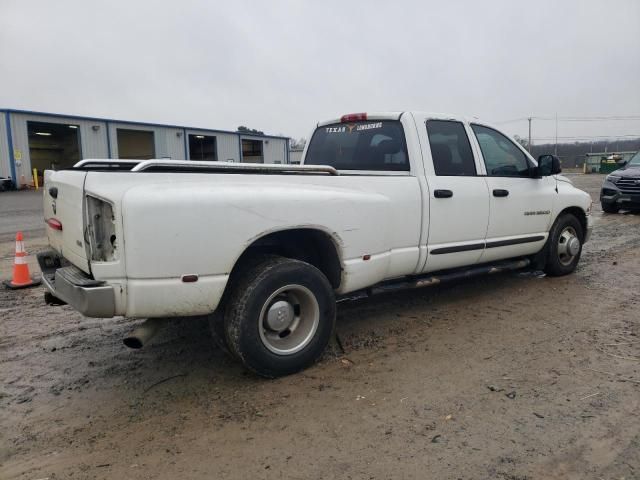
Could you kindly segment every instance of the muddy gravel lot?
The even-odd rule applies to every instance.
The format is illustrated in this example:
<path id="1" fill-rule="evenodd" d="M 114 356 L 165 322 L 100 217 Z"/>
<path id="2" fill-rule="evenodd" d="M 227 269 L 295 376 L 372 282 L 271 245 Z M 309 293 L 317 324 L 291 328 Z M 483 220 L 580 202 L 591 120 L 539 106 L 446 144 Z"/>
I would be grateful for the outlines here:
<path id="1" fill-rule="evenodd" d="M 317 365 L 300 374 L 269 382 L 246 373 L 212 345 L 204 319 L 178 319 L 142 350 L 127 350 L 121 340 L 135 322 L 124 319 L 86 319 L 68 307 L 45 307 L 42 287 L 18 291 L 0 290 L 0 479 L 224 479 L 418 478 L 457 479 L 640 479 L 640 214 L 603 215 L 596 202 L 593 214 L 597 223 L 576 274 L 561 278 L 545 278 L 523 272 L 486 277 L 446 287 L 437 287 L 339 304 L 337 331 L 345 352 L 334 345 Z M 577 175 L 570 177 L 597 200 L 601 175 Z M 13 242 L 0 242 L 0 277 L 9 277 Z M 30 255 L 46 247 L 45 241 L 36 231 L 26 242 Z"/>

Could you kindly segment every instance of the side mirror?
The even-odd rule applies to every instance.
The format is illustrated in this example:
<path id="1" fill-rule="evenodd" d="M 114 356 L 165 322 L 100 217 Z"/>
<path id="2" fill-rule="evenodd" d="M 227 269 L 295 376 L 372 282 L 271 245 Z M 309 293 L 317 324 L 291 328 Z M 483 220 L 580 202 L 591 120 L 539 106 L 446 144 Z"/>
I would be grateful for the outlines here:
<path id="1" fill-rule="evenodd" d="M 558 157 L 554 155 L 546 154 L 548 155 L 542 155 L 538 157 L 538 165 L 537 170 L 540 177 L 553 175 L 558 174 L 562 172 L 560 161 Z"/>
<path id="2" fill-rule="evenodd" d="M 623 167 L 627 165 L 628 161 L 629 160 L 621 160 L 623 159 L 619 160 L 618 159 L 617 164 L 621 167 Z"/>

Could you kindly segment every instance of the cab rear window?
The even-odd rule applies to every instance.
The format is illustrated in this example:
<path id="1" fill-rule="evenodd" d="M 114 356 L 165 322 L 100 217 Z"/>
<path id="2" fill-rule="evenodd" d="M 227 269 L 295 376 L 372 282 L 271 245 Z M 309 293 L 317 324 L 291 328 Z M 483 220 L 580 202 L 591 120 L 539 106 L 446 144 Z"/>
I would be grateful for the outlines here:
<path id="1" fill-rule="evenodd" d="M 383 121 L 362 121 L 358 122 L 333 124 L 320 127 L 315 131 L 310 142 L 305 159 L 305 164 L 312 165 L 328 165 L 340 170 L 397 171 L 409 171 L 409 164 L 403 127 L 399 121 L 385 120 Z"/>

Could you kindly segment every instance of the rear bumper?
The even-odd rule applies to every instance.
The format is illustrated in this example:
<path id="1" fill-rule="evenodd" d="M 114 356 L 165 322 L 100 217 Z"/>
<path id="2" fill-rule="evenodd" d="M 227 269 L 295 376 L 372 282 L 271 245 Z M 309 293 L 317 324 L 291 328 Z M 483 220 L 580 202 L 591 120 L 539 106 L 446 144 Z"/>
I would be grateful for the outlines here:
<path id="1" fill-rule="evenodd" d="M 43 274 L 42 281 L 51 294 L 70 305 L 79 312 L 88 317 L 109 318 L 115 316 L 115 297 L 113 287 L 101 281 L 96 281 L 74 266 L 70 265 L 63 266 L 63 260 L 55 251 L 46 251 L 37 255 L 38 261 Z"/>

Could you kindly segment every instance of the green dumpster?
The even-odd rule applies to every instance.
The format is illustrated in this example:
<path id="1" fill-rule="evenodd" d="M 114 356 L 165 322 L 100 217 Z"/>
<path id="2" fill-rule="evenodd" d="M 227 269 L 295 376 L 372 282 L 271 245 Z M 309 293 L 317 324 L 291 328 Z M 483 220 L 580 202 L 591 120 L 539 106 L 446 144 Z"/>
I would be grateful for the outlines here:
<path id="1" fill-rule="evenodd" d="M 616 160 L 610 159 L 601 159 L 599 173 L 604 174 L 608 174 L 619 168 L 620 168 L 620 166 Z"/>

